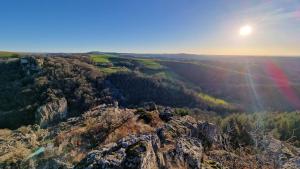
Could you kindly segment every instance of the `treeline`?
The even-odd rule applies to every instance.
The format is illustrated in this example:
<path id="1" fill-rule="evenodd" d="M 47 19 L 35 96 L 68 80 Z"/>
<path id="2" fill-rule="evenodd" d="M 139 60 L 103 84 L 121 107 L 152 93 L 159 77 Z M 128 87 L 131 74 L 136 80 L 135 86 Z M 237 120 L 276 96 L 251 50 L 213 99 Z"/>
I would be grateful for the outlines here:
<path id="1" fill-rule="evenodd" d="M 256 134 L 258 133 L 262 134 L 266 134 L 270 133 L 276 138 L 291 143 L 296 146 L 300 147 L 300 112 L 282 112 L 272 113 L 260 112 L 262 113 L 240 114 L 233 114 L 225 117 L 218 117 L 212 120 L 217 124 L 221 124 L 221 127 L 224 133 L 229 132 L 233 133 L 232 138 L 236 144 L 240 143 L 247 144 L 253 144 L 253 141 L 250 136 L 250 133 Z"/>
<path id="2" fill-rule="evenodd" d="M 25 71 L 22 68 L 19 61 L 11 61 L 5 62 L 0 63 L 0 128 L 4 128 L 8 127 L 10 128 L 14 128 L 18 127 L 18 124 L 25 124 L 23 125 L 30 124 L 34 119 L 34 115 L 33 113 L 37 107 L 38 95 L 35 90 L 33 77 L 27 76 Z"/>
<path id="3" fill-rule="evenodd" d="M 173 81 L 166 79 L 161 78 L 147 77 L 140 73 L 136 72 L 124 72 L 122 73 L 116 73 L 111 75 L 106 78 L 109 82 L 111 84 L 111 88 L 114 88 L 117 94 L 118 98 L 115 98 L 124 106 L 137 106 L 142 104 L 145 102 L 153 102 L 159 105 L 166 106 L 177 107 L 198 108 L 209 111 L 214 111 L 223 114 L 230 112 L 239 111 L 232 107 L 230 108 L 226 106 L 210 104 L 201 99 L 198 95 L 198 93 L 185 87 L 185 85 L 177 81 Z"/>
<path id="4" fill-rule="evenodd" d="M 154 102 L 157 104 L 168 106 L 176 106 L 181 107 L 185 106 L 190 107 L 200 104 L 196 97 L 189 91 L 182 86 L 177 86 L 168 81 L 162 79 L 150 78 L 144 77 L 135 73 L 117 73 L 109 76 L 107 78 L 115 88 L 117 88 L 124 98 L 121 100 L 122 104 L 131 105 L 139 105 L 145 102 Z"/>

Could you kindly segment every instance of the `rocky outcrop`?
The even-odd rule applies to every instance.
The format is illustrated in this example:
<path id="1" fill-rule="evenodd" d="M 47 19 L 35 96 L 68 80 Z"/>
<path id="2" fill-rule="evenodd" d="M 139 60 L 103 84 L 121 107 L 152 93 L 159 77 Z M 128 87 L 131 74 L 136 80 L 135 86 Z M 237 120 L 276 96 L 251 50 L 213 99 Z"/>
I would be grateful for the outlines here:
<path id="1" fill-rule="evenodd" d="M 79 169 L 84 168 L 112 168 L 116 169 L 123 168 L 151 169 L 160 168 L 176 168 L 201 169 L 201 161 L 203 157 L 203 149 L 200 138 L 191 137 L 191 134 L 197 130 L 197 123 L 194 124 L 188 121 L 190 117 L 181 117 L 186 120 L 177 119 L 172 122 L 174 123 L 166 124 L 157 130 L 156 133 L 137 135 L 132 135 L 121 139 L 115 143 L 111 143 L 104 146 L 100 146 L 97 150 L 91 151 L 75 168 Z M 210 136 L 210 134 L 206 134 L 202 134 Z M 206 129 L 201 132 L 207 131 Z M 177 131 L 181 134 L 175 132 Z"/>
<path id="2" fill-rule="evenodd" d="M 164 110 L 160 111 L 159 116 L 163 121 L 167 122 L 171 120 L 174 115 L 173 114 L 171 108 L 164 108 Z"/>
<path id="3" fill-rule="evenodd" d="M 176 143 L 173 145 L 167 145 L 163 146 L 160 141 L 157 135 L 150 134 L 148 135 L 138 135 L 140 136 L 133 135 L 122 139 L 116 143 L 111 143 L 89 153 L 74 169 L 81 169 L 85 168 L 94 169 L 121 169 L 125 168 L 144 169 L 172 168 L 176 168 L 180 167 L 192 169 L 201 169 L 202 149 L 201 143 L 198 140 L 190 138 L 180 138 L 176 139 Z"/>
<path id="4" fill-rule="evenodd" d="M 290 166 L 297 166 L 297 160 L 300 167 L 300 162 L 299 158 L 296 157 L 299 156 L 299 152 L 297 150 L 281 141 L 276 139 L 272 136 L 266 136 L 264 139 L 260 140 L 260 145 L 262 146 L 261 148 L 263 151 L 260 155 L 265 158 L 263 161 L 268 161 L 274 165 L 275 167 L 282 168 L 286 168 L 293 169 L 293 167 L 287 167 Z"/>
<path id="5" fill-rule="evenodd" d="M 65 119 L 66 119 L 68 113 L 67 106 L 67 100 L 64 98 L 59 98 L 61 99 L 56 99 L 38 108 L 37 112 L 35 113 L 35 117 L 36 123 L 40 125 L 43 128 L 45 128 L 51 124 L 59 122 Z"/>
<path id="6" fill-rule="evenodd" d="M 116 143 L 109 144 L 104 146 L 98 150 L 93 151 L 88 154 L 86 158 L 81 161 L 75 168 L 76 169 L 88 168 L 91 169 L 110 169 L 133 168 L 154 169 L 159 167 L 156 160 L 155 151 L 157 149 L 157 145 L 159 141 L 158 137 L 154 135 L 141 135 L 139 136 L 130 136 L 122 139 Z"/>
<path id="7" fill-rule="evenodd" d="M 220 133 L 219 133 L 216 125 L 211 123 L 205 122 L 199 122 L 197 123 L 197 127 L 193 132 L 193 136 L 194 136 L 202 140 L 203 144 L 205 144 L 205 146 L 210 147 L 214 144 L 218 144 L 220 140 Z"/>
<path id="8" fill-rule="evenodd" d="M 0 160 L 5 161 L 0 167 L 15 166 L 15 168 L 50 168 L 101 169 L 123 169 L 127 168 L 138 169 L 182 169 L 243 168 L 299 168 L 299 150 L 270 136 L 262 137 L 257 147 L 244 147 L 237 149 L 227 149 L 222 147 L 221 132 L 215 124 L 196 120 L 196 119 L 190 116 L 174 116 L 167 122 L 160 121 L 159 115 L 159 111 L 150 111 L 143 110 L 142 113 L 134 109 L 117 108 L 103 104 L 93 108 L 78 117 L 74 117 L 45 129 L 40 129 L 38 125 L 12 132 L 7 130 L 0 131 L 0 148 L 4 153 L 0 154 Z M 148 123 L 144 120 L 140 120 L 141 114 L 150 114 L 153 119 L 156 123 Z M 259 153 L 247 153 L 248 148 L 256 149 Z M 36 154 L 40 149 L 44 149 L 43 153 Z M 53 111 L 59 108 L 54 108 L 49 105 Z M 15 159 L 16 162 L 11 163 L 11 159 Z M 240 150 L 238 155 L 235 151 Z M 13 140 L 19 140 L 17 143 Z M 50 142 L 49 139 L 55 140 Z M 59 105 L 57 101 L 56 106 Z"/>
<path id="9" fill-rule="evenodd" d="M 201 162 L 203 154 L 203 149 L 201 144 L 199 140 L 191 138 L 180 138 L 175 142 L 177 142 L 174 150 L 169 150 L 168 153 L 163 153 L 164 159 L 167 165 L 163 167 L 166 168 L 174 168 L 181 167 L 179 168 L 197 169 L 201 169 Z"/>
<path id="10" fill-rule="evenodd" d="M 197 121 L 193 118 L 189 116 L 185 116 L 183 117 L 178 118 L 171 120 L 168 124 L 167 122 L 166 127 L 169 131 L 173 131 L 174 134 L 178 136 L 186 136 L 198 138 L 201 142 L 204 147 L 209 148 L 213 145 L 215 144 L 216 145 L 220 144 L 221 140 L 221 135 L 216 125 L 211 123 L 201 121 Z"/>

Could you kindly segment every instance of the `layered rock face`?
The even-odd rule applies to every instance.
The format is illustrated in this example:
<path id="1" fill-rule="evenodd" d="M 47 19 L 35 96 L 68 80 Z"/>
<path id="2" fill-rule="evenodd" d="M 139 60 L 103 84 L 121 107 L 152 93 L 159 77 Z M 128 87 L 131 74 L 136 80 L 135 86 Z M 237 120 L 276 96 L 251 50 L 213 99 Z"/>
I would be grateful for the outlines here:
<path id="1" fill-rule="evenodd" d="M 190 116 L 182 117 L 170 117 L 167 119 L 171 121 L 164 123 L 160 120 L 163 123 L 153 124 L 149 124 L 158 128 L 153 132 L 149 132 L 142 134 L 135 134 L 124 137 L 115 142 L 104 145 L 99 145 L 97 149 L 90 152 L 88 154 L 75 168 L 77 169 L 90 168 L 102 168 L 100 169 L 109 168 L 115 168 L 113 169 L 124 168 L 152 169 L 159 168 L 178 168 L 201 169 L 202 165 L 202 161 L 204 154 L 204 148 L 201 143 L 204 141 L 214 144 L 217 142 L 218 134 L 216 127 L 212 124 L 203 122 L 198 122 Z M 149 113 L 153 115 L 153 116 L 158 115 L 158 112 Z"/>
<path id="2" fill-rule="evenodd" d="M 57 123 L 66 119 L 68 112 L 67 100 L 64 98 L 59 98 L 61 99 L 56 99 L 53 101 L 49 102 L 46 104 L 38 108 L 37 112 L 35 114 L 36 123 L 40 125 L 43 128 L 45 128 L 51 124 Z"/>
<path id="3" fill-rule="evenodd" d="M 136 136 L 132 135 L 122 139 L 116 143 L 112 143 L 104 146 L 96 150 L 89 153 L 86 158 L 81 161 L 75 168 L 77 169 L 84 168 L 101 168 L 99 169 L 109 168 L 113 169 L 118 168 L 138 168 L 153 169 L 158 168 L 158 164 L 156 158 L 155 151 L 157 151 L 159 140 L 157 136 L 153 135 L 144 135 Z"/>
<path id="4" fill-rule="evenodd" d="M 89 168 L 98 169 L 110 169 L 127 168 L 148 169 L 171 168 L 180 168 L 201 169 L 201 161 L 203 154 L 202 146 L 200 141 L 196 139 L 190 138 L 179 138 L 174 140 L 175 144 L 166 144 L 162 143 L 157 135 L 153 134 L 148 134 L 146 135 L 132 135 L 124 138 L 115 143 L 108 144 L 103 146 L 97 150 L 92 151 L 74 168 L 79 169 Z"/>

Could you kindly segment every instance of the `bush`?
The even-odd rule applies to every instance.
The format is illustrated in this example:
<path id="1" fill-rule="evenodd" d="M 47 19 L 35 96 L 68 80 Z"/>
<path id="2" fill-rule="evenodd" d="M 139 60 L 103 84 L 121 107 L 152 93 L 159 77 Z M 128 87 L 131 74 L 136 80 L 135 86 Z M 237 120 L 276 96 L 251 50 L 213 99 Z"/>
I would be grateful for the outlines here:
<path id="1" fill-rule="evenodd" d="M 176 108 L 174 113 L 181 116 L 185 116 L 190 114 L 190 111 L 188 109 L 182 108 Z"/>

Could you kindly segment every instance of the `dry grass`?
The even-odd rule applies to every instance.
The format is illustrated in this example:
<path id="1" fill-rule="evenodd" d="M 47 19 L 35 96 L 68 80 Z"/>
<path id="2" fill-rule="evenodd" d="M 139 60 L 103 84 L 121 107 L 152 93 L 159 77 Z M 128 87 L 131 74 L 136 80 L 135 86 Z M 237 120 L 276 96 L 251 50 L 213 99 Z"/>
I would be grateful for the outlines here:
<path id="1" fill-rule="evenodd" d="M 80 142 L 76 141 L 74 141 L 80 139 L 81 135 L 87 131 L 86 127 L 75 127 L 77 128 L 73 128 L 70 130 L 62 132 L 58 135 L 56 136 L 55 141 L 55 145 L 59 145 L 63 143 L 64 142 L 69 142 L 74 144 L 72 145 L 80 145 Z"/>
<path id="2" fill-rule="evenodd" d="M 14 162 L 14 163 L 20 160 L 24 160 L 26 158 L 30 155 L 32 151 L 31 150 L 38 144 L 36 135 L 28 128 L 26 127 L 22 127 L 16 131 L 12 131 L 7 129 L 1 129 L 0 132 L 0 140 L 3 140 L 0 145 L 0 163 L 9 162 Z M 20 138 L 23 137 L 23 139 L 18 139 L 16 138 Z"/>
<path id="3" fill-rule="evenodd" d="M 12 131 L 8 129 L 0 129 L 0 138 L 4 140 L 5 139 L 9 137 L 11 135 Z"/>
<path id="4" fill-rule="evenodd" d="M 73 151 L 69 152 L 68 162 L 69 160 L 69 162 L 75 164 L 73 163 L 77 163 L 81 161 L 87 154 L 87 152 L 84 152 L 72 150 Z"/>
<path id="5" fill-rule="evenodd" d="M 109 143 L 118 141 L 120 139 L 129 135 L 135 134 L 139 134 L 150 133 L 155 131 L 155 128 L 143 123 L 144 122 L 137 121 L 137 119 L 136 117 L 129 120 L 120 127 L 115 130 L 109 134 L 106 138 L 104 142 L 104 144 L 108 144 Z"/>
<path id="6" fill-rule="evenodd" d="M 223 167 L 232 168 L 251 169 L 256 169 L 261 168 L 268 169 L 272 169 L 275 167 L 271 164 L 266 162 L 260 163 L 259 164 L 258 159 L 261 160 L 260 157 L 256 158 L 256 156 L 245 153 L 244 153 L 237 155 L 233 153 L 228 152 L 223 150 L 215 150 L 208 152 L 204 159 L 207 161 L 214 161 L 219 163 L 222 164 Z"/>
<path id="7" fill-rule="evenodd" d="M 8 146 L 9 150 L 4 152 L 4 154 L 0 156 L 0 163 L 7 162 L 14 163 L 18 161 L 18 160 L 22 160 L 26 158 L 31 154 L 31 150 L 27 148 L 22 143 L 18 142 L 17 142 L 12 146 Z"/>
<path id="8" fill-rule="evenodd" d="M 47 134 L 47 131 L 40 129 L 37 128 L 33 130 L 34 126 L 25 126 L 27 127 L 22 127 L 14 131 L 6 129 L 1 129 L 0 132 L 0 138 L 1 142 L 0 147 L 0 163 L 9 162 L 13 162 L 22 161 L 28 157 L 32 152 L 35 149 L 40 146 L 40 145 L 44 138 Z"/>

